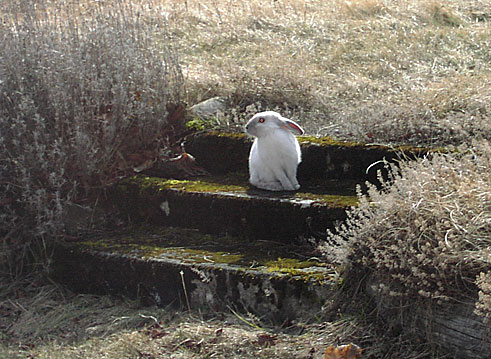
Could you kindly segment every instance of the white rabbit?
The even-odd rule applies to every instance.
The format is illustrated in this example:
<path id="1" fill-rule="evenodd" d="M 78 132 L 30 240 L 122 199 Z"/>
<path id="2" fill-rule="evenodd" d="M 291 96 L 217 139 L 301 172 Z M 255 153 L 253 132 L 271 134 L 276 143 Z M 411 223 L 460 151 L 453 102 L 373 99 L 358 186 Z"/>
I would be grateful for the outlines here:
<path id="1" fill-rule="evenodd" d="M 255 114 L 245 127 L 246 133 L 255 137 L 250 153 L 249 160 L 250 183 L 255 186 L 262 189 L 274 191 L 280 191 L 285 190 L 292 191 L 301 188 L 296 177 L 298 164 L 301 162 L 301 152 L 299 144 L 294 134 L 303 135 L 304 131 L 299 125 L 293 121 L 283 117 L 277 112 L 269 111 Z"/>

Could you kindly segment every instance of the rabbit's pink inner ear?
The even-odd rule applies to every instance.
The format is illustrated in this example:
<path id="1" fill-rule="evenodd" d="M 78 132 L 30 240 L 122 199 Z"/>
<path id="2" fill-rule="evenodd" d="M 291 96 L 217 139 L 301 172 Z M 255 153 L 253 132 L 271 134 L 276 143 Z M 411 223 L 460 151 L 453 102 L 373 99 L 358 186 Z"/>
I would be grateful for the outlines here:
<path id="1" fill-rule="evenodd" d="M 304 130 L 299 126 L 295 123 L 290 121 L 287 121 L 286 124 L 290 127 L 289 129 L 286 125 L 285 128 L 290 130 L 292 129 L 299 133 L 300 135 L 304 134 Z"/>

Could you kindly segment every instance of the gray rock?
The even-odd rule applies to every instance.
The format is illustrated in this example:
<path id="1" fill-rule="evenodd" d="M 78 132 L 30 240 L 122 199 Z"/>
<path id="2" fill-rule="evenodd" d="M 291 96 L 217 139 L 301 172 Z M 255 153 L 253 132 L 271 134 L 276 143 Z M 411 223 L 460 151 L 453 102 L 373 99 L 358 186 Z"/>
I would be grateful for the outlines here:
<path id="1" fill-rule="evenodd" d="M 220 113 L 224 113 L 227 108 L 226 100 L 221 97 L 214 97 L 199 103 L 195 105 L 190 108 L 191 113 L 197 116 L 202 119 L 208 120 L 215 117 Z"/>

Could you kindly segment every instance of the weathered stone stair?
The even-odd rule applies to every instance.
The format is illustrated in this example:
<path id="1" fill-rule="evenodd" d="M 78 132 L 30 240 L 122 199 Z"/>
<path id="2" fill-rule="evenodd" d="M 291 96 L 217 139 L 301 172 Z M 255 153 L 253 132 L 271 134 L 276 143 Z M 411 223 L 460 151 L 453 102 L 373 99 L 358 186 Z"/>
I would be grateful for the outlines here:
<path id="1" fill-rule="evenodd" d="M 327 139 L 301 138 L 303 161 L 299 169 L 299 178 L 302 188 L 296 192 L 270 192 L 252 188 L 247 182 L 247 158 L 251 142 L 244 135 L 211 133 L 192 137 L 186 142 L 186 148 L 211 175 L 193 180 L 179 180 L 140 176 L 123 180 L 108 193 L 111 200 L 132 226 L 123 233 L 110 233 L 86 238 L 80 242 L 58 247 L 55 255 L 57 279 L 80 291 L 120 293 L 157 305 L 176 304 L 183 307 L 222 309 L 230 307 L 251 312 L 263 318 L 279 321 L 310 317 L 322 309 L 337 284 L 336 268 L 320 260 L 311 241 L 324 236 L 326 229 L 345 219 L 345 209 L 357 204 L 355 185 L 376 178 L 376 167 L 366 174 L 367 167 L 382 159 L 391 160 L 400 155 L 401 151 L 379 146 L 364 146 L 360 144 L 334 142 Z"/>
<path id="2" fill-rule="evenodd" d="M 280 323 L 301 319 L 310 320 L 331 300 L 340 281 L 337 268 L 319 257 L 316 251 L 316 239 L 324 236 L 326 229 L 345 219 L 345 209 L 357 204 L 356 185 L 368 181 L 376 183 L 378 170 L 384 171 L 383 162 L 401 158 L 413 158 L 427 152 L 423 149 L 388 148 L 383 146 L 336 142 L 328 139 L 300 138 L 303 156 L 298 175 L 302 188 L 296 192 L 269 192 L 256 189 L 247 184 L 247 158 L 251 142 L 245 136 L 238 134 L 207 133 L 188 138 L 186 148 L 211 175 L 190 180 L 138 176 L 123 180 L 108 192 L 109 198 L 129 224 L 126 230 L 88 236 L 79 242 L 58 246 L 55 251 L 54 278 L 81 292 L 122 294 L 138 299 L 145 304 L 164 306 L 172 304 L 182 308 L 247 311 L 265 320 Z M 463 358 L 486 358 L 491 348 L 486 328 L 474 314 L 473 301 L 435 312 L 430 319 L 424 311 L 414 313 L 414 319 L 422 323 L 422 337 L 432 338 Z M 377 293 L 368 282 L 367 289 L 384 309 L 381 313 L 388 316 L 397 305 Z"/>
<path id="3" fill-rule="evenodd" d="M 333 223 L 344 219 L 346 207 L 357 204 L 354 181 L 325 181 L 321 184 L 304 184 L 303 189 L 294 193 L 285 192 L 277 193 L 254 189 L 247 185 L 247 179 L 234 175 L 229 176 L 213 177 L 194 180 L 172 180 L 142 176 L 126 180 L 113 190 L 111 194 L 117 204 L 132 221 L 137 223 L 146 222 L 169 227 L 194 228 L 208 234 L 231 235 L 241 238 L 272 240 L 290 242 L 300 236 L 306 237 L 319 235 L 323 236 L 327 227 L 331 227 Z"/>
<path id="4" fill-rule="evenodd" d="M 264 320 L 276 322 L 314 315 L 320 309 L 336 282 L 336 270 L 312 255 L 312 248 L 264 240 L 250 241 L 233 237 L 210 236 L 195 230 L 172 228 L 149 228 L 145 226 L 131 232 L 107 234 L 100 237 L 88 238 L 70 249 L 60 252 L 64 263 L 65 282 L 69 282 L 74 290 L 101 293 L 122 293 L 141 300 L 145 304 L 164 306 L 174 304 L 187 309 L 188 304 L 193 309 L 206 307 L 213 310 L 228 310 L 228 307 L 241 312 L 245 310 L 260 316 Z"/>

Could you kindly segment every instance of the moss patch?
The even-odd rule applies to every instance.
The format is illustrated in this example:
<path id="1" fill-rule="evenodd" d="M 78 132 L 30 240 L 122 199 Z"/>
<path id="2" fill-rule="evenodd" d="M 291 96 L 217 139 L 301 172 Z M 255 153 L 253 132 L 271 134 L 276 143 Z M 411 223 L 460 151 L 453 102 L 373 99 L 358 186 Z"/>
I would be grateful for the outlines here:
<path id="1" fill-rule="evenodd" d="M 155 186 L 161 189 L 172 189 L 190 192 L 219 193 L 217 192 L 245 192 L 248 188 L 238 184 L 234 178 L 225 177 L 219 182 L 216 180 L 211 179 L 203 180 L 184 180 L 164 179 L 156 177 L 148 177 L 136 176 L 131 179 L 143 188 L 147 188 L 151 186 Z"/>
<path id="2" fill-rule="evenodd" d="M 237 132 L 231 132 L 215 131 L 211 131 L 206 134 L 208 136 L 214 136 L 218 137 L 242 140 L 246 140 L 252 138 L 247 135 L 248 134 Z"/>
<path id="3" fill-rule="evenodd" d="M 324 146 L 332 146 L 355 147 L 361 147 L 366 145 L 360 142 L 352 141 L 343 141 L 334 139 L 330 137 L 325 137 L 305 136 L 298 136 L 297 139 L 301 145 L 305 145 L 312 144 Z"/>
<path id="4" fill-rule="evenodd" d="M 299 276 L 306 280 L 325 280 L 327 273 L 335 271 L 328 264 L 314 260 L 305 260 L 310 249 L 305 245 L 282 244 L 275 242 L 261 241 L 260 243 L 231 237 L 217 237 L 209 235 L 204 235 L 194 230 L 175 228 L 159 229 L 133 229 L 122 234 L 114 233 L 97 238 L 92 238 L 74 245 L 79 248 L 108 254 L 134 257 L 143 260 L 170 260 L 179 263 L 199 266 L 205 264 L 227 265 L 244 272 L 251 270 L 274 274 Z"/>
<path id="5" fill-rule="evenodd" d="M 306 205 L 313 204 L 328 204 L 334 207 L 344 207 L 356 205 L 358 201 L 355 192 L 355 183 L 351 182 L 340 184 L 335 181 L 320 183 L 320 182 L 303 185 L 300 191 L 296 192 L 275 192 L 259 190 L 247 184 L 247 175 L 239 173 L 232 173 L 227 176 L 215 177 L 210 177 L 194 180 L 185 180 L 165 179 L 156 177 L 136 176 L 122 181 L 119 185 L 119 189 L 125 192 L 127 189 L 127 184 L 135 184 L 143 191 L 151 189 L 158 192 L 165 190 L 175 190 L 193 193 L 238 195 L 242 198 L 266 198 L 282 200 L 288 200 L 294 203 L 301 203 Z"/>
<path id="6" fill-rule="evenodd" d="M 281 257 L 276 260 L 268 261 L 265 264 L 267 272 L 272 273 L 277 273 L 288 274 L 294 276 L 299 276 L 307 280 L 316 280 L 321 281 L 326 279 L 328 275 L 325 269 L 325 264 L 323 267 L 320 262 L 311 260 L 302 260 L 294 258 L 281 258 Z"/>
<path id="7" fill-rule="evenodd" d="M 347 141 L 337 140 L 333 138 L 329 137 L 301 136 L 297 137 L 300 144 L 308 146 L 309 144 L 313 144 L 323 146 L 330 146 L 351 148 L 358 147 L 362 150 L 378 149 L 387 151 L 388 152 L 399 152 L 409 154 L 417 154 L 429 152 L 441 152 L 446 150 L 442 148 L 435 148 L 419 147 L 407 145 L 403 145 L 391 146 L 379 144 L 369 144 L 361 142 L 355 141 Z"/>

